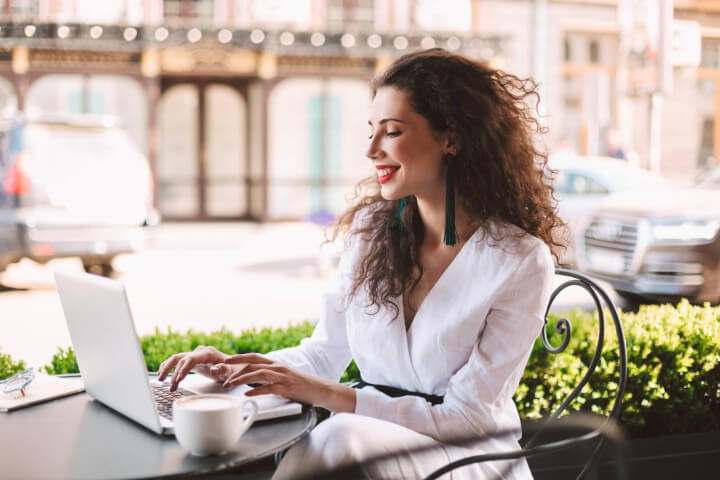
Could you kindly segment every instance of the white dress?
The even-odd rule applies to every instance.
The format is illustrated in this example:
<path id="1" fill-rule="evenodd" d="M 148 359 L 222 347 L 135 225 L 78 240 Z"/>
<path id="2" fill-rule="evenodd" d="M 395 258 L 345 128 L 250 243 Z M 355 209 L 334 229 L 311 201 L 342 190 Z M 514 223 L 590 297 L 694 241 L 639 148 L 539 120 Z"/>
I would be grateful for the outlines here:
<path id="1" fill-rule="evenodd" d="M 506 224 L 494 224 L 473 234 L 428 293 L 406 332 L 401 298 L 395 299 L 401 311 L 394 321 L 391 308 L 368 309 L 367 295 L 361 290 L 349 303 L 345 301 L 355 265 L 368 245 L 359 235 L 352 236 L 341 260 L 336 288 L 324 294 L 324 311 L 312 335 L 299 346 L 270 353 L 271 358 L 301 371 L 337 381 L 353 357 L 365 382 L 392 386 L 411 391 L 444 396 L 444 402 L 434 406 L 423 398 L 414 396 L 390 397 L 369 386 L 357 391 L 355 414 L 333 415 L 287 452 L 273 479 L 292 478 L 299 474 L 329 468 L 381 454 L 405 450 L 422 445 L 436 445 L 429 453 L 403 455 L 375 466 L 369 478 L 416 478 L 426 476 L 449 462 L 472 455 L 518 449 L 520 422 L 513 396 L 541 327 L 552 287 L 554 267 L 548 246 L 530 234 L 518 238 L 519 228 Z M 512 462 L 490 462 L 460 468 L 443 478 L 532 478 L 525 460 Z M 451 444 L 456 438 L 509 430 L 516 433 L 499 438 L 456 446 Z M 498 234 L 510 235 L 497 242 Z"/>

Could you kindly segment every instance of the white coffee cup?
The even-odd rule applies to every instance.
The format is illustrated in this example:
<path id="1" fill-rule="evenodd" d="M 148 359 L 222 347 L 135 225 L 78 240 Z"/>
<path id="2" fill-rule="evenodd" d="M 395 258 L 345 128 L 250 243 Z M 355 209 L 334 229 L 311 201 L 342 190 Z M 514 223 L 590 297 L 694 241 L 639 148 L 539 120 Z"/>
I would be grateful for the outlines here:
<path id="1" fill-rule="evenodd" d="M 214 394 L 205 394 L 186 397 L 174 401 L 173 408 L 174 431 L 177 439 L 181 446 L 195 455 L 201 456 L 224 453 L 233 448 L 255 420 L 258 411 L 258 407 L 255 401 L 234 396 Z"/>

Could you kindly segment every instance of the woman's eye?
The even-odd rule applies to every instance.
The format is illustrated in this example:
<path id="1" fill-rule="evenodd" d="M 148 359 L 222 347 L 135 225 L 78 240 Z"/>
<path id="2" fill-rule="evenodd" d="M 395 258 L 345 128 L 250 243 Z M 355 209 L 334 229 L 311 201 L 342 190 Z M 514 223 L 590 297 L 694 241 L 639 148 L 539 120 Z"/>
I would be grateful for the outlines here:
<path id="1" fill-rule="evenodd" d="M 396 137 L 402 134 L 402 131 L 394 131 L 392 132 L 387 132 L 386 135 L 390 137 Z M 372 140 L 374 136 L 375 135 L 371 133 L 368 137 L 368 139 Z"/>

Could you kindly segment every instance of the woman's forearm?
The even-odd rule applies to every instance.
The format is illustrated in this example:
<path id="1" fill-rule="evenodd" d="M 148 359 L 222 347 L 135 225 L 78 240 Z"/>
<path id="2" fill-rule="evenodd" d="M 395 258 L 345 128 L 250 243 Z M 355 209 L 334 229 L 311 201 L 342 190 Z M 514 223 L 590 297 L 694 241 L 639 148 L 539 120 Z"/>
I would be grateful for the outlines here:
<path id="1" fill-rule="evenodd" d="M 356 390 L 350 387 L 334 382 L 328 382 L 325 386 L 325 388 L 319 389 L 318 399 L 312 403 L 316 406 L 322 407 L 335 413 L 354 413 L 356 401 Z"/>

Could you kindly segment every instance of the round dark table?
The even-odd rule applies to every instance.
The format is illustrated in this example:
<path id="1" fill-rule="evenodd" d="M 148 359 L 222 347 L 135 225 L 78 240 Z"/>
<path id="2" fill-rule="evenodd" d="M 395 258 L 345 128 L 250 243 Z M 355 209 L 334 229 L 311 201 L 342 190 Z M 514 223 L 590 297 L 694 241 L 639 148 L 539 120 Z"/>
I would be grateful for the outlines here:
<path id="1" fill-rule="evenodd" d="M 84 392 L 71 396 L 7 413 L 0 413 L 0 479 L 59 478 L 88 479 L 131 479 L 198 475 L 232 470 L 237 472 L 239 466 L 264 458 L 289 447 L 307 435 L 316 423 L 316 414 L 312 408 L 304 408 L 300 415 L 255 424 L 246 432 L 232 451 L 220 456 L 196 457 L 183 450 L 173 436 L 163 436 L 156 434 L 99 403 Z"/>

